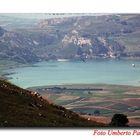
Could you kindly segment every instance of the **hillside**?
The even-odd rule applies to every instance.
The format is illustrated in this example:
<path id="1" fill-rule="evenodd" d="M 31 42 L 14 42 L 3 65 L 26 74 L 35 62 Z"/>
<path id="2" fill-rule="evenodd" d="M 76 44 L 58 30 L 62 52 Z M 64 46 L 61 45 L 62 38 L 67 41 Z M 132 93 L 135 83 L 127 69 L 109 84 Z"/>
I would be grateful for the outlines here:
<path id="1" fill-rule="evenodd" d="M 140 14 L 109 14 L 111 15 L 93 16 L 81 16 L 56 18 L 36 20 L 22 19 L 17 19 L 5 17 L 0 16 L 1 21 L 0 22 L 1 27 L 0 30 L 0 46 L 1 50 L 0 54 L 0 58 L 4 59 L 8 59 L 23 63 L 29 63 L 36 62 L 44 60 L 57 59 L 82 59 L 109 58 L 127 58 L 134 59 L 140 58 L 140 48 L 139 44 L 140 28 Z"/>
<path id="2" fill-rule="evenodd" d="M 0 81 L 0 127 L 84 127 L 103 126 L 103 125 L 92 121 L 92 122 L 82 118 L 79 115 L 60 106 L 55 105 L 44 99 L 36 92 L 32 92 L 27 90 L 22 89 L 5 81 L 1 80 Z"/>
<path id="3" fill-rule="evenodd" d="M 131 126 L 140 126 L 140 87 L 121 85 L 117 85 L 97 84 L 73 84 L 69 85 L 65 85 L 57 86 L 59 85 L 53 86 L 42 86 L 29 88 L 30 90 L 39 92 L 44 98 L 48 99 L 54 103 L 62 106 L 73 111 L 75 111 L 87 118 L 91 118 L 91 120 L 93 120 L 97 122 L 109 124 L 113 115 L 113 114 L 117 114 L 119 113 L 127 115 L 129 121 L 128 125 Z"/>

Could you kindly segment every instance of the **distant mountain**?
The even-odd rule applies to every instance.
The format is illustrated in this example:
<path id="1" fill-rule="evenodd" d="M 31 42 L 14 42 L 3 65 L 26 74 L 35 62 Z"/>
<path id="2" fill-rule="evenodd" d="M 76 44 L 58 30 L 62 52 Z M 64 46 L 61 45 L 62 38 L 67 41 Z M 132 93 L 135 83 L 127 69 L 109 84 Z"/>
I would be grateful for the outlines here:
<path id="1" fill-rule="evenodd" d="M 55 105 L 44 99 L 37 93 L 22 89 L 5 81 L 0 80 L 0 127 L 88 127 L 99 126 L 103 126 L 105 125 L 101 124 L 81 118 L 79 115 L 60 106 Z"/>
<path id="2" fill-rule="evenodd" d="M 140 15 L 136 14 L 113 14 L 108 15 L 104 14 L 99 16 L 81 16 L 67 17 L 55 18 L 36 20 L 27 19 L 22 23 L 18 23 L 17 26 L 11 27 L 9 32 L 0 27 L 0 46 L 1 50 L 0 54 L 0 58 L 7 59 L 11 59 L 20 62 L 25 63 L 36 62 L 44 60 L 65 58 L 66 59 L 81 59 L 108 58 L 140 58 L 140 39 L 139 41 L 140 33 Z M 12 25 L 14 25 L 14 21 L 12 21 Z M 9 28 L 7 24 L 7 29 Z M 22 24 L 27 23 L 29 24 Z"/>

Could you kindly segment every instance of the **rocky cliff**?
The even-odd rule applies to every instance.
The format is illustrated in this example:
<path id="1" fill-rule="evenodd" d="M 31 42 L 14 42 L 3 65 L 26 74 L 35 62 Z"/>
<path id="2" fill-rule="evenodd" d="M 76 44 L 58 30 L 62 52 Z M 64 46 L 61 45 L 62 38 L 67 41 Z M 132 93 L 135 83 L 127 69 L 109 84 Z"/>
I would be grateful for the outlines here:
<path id="1" fill-rule="evenodd" d="M 33 27 L 28 25 L 28 29 L 25 25 L 24 29 L 22 23 L 22 28 L 14 27 L 12 31 L 10 31 L 0 28 L 0 46 L 1 50 L 0 54 L 0 58 L 6 59 L 10 59 L 24 63 L 31 62 L 35 62 L 43 60 L 63 58 L 70 59 L 75 59 L 80 58 L 78 59 L 108 58 L 134 57 L 140 57 L 139 39 L 140 33 L 140 15 L 132 15 L 114 15 L 92 16 L 84 16 L 76 17 L 47 19 L 43 20 L 38 20 L 37 26 Z"/>

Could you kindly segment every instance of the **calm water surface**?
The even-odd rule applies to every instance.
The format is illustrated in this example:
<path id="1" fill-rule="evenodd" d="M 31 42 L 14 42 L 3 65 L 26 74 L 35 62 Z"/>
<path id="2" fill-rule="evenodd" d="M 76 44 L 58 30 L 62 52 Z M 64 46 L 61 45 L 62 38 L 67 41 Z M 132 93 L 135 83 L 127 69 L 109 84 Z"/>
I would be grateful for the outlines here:
<path id="1" fill-rule="evenodd" d="M 114 60 L 94 60 L 92 61 L 84 62 L 80 61 L 74 62 L 69 61 L 65 62 L 52 61 L 46 62 L 41 62 L 34 65 L 37 67 L 30 67 L 18 68 L 10 71 L 14 72 L 16 73 L 9 76 L 13 78 L 13 79 L 9 80 L 15 84 L 24 88 L 35 86 L 52 85 L 68 84 L 85 83 L 85 84 L 90 83 L 98 83 L 126 85 L 131 85 L 140 86 L 140 62 L 138 61 Z M 135 67 L 132 67 L 133 62 L 135 65 Z"/>

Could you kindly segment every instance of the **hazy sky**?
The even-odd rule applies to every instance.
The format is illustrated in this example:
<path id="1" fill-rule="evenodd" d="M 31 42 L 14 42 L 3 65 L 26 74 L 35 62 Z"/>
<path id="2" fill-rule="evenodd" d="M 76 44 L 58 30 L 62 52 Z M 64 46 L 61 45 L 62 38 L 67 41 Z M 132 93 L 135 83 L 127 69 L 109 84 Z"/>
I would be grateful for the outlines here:
<path id="1" fill-rule="evenodd" d="M 7 14 L 0 14 L 1 15 L 12 17 L 21 18 L 27 18 L 32 19 L 30 18 L 41 19 L 50 18 L 63 17 L 78 16 L 86 16 L 86 15 L 90 16 L 105 15 L 103 14 L 97 14 L 93 13 L 95 14 L 91 13 L 17 13 L 11 14 L 5 13 Z"/>

